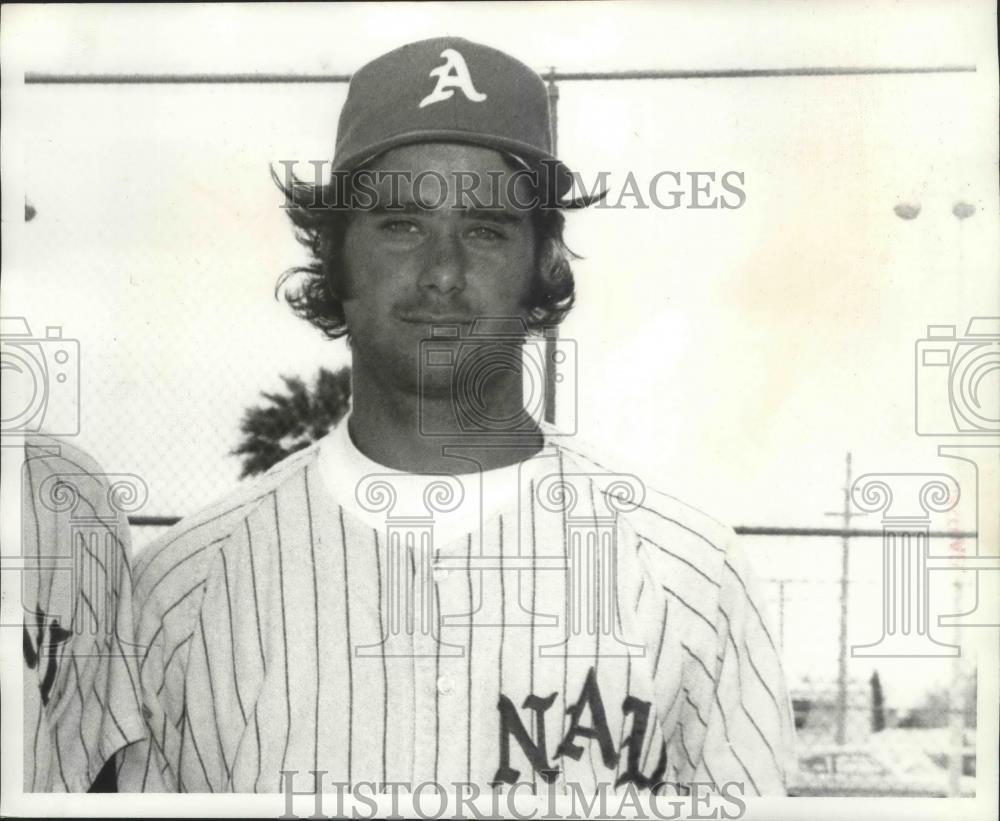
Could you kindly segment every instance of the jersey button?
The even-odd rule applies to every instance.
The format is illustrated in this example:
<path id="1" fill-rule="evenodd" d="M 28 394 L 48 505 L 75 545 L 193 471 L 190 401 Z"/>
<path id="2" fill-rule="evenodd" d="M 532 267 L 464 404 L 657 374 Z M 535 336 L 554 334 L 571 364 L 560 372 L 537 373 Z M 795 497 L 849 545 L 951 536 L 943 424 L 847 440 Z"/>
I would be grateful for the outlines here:
<path id="1" fill-rule="evenodd" d="M 442 676 L 437 679 L 437 689 L 439 693 L 446 695 L 452 691 L 453 685 L 451 679 L 445 676 Z"/>

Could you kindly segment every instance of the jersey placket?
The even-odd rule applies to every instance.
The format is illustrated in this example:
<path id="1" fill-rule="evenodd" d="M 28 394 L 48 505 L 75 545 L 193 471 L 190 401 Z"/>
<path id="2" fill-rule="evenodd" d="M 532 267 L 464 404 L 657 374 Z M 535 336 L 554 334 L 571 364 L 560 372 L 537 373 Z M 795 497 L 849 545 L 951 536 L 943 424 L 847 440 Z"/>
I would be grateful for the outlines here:
<path id="1" fill-rule="evenodd" d="M 466 703 L 469 656 L 467 641 L 468 628 L 454 625 L 455 617 L 469 611 L 469 585 L 467 572 L 454 560 L 466 554 L 470 536 L 466 534 L 457 538 L 443 550 L 432 552 L 416 580 L 422 591 L 418 602 L 423 601 L 427 607 L 426 629 L 414 633 L 414 727 L 413 776 L 414 784 L 424 781 L 446 782 L 456 776 L 457 747 L 462 746 L 464 762 L 465 726 L 468 712 Z M 451 559 L 449 563 L 438 562 L 438 555 L 446 551 Z"/>

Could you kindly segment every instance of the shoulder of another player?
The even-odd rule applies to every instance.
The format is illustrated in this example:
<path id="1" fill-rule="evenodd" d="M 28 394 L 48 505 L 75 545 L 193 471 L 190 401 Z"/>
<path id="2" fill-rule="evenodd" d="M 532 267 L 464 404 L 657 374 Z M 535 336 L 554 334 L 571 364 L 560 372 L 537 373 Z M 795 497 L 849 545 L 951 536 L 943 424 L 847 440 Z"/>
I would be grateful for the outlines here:
<path id="1" fill-rule="evenodd" d="M 79 446 L 61 438 L 57 438 L 43 433 L 37 433 L 26 436 L 24 441 L 25 461 L 40 469 L 49 473 L 83 473 L 99 477 L 103 476 L 104 472 L 100 464 L 88 453 Z"/>
<path id="2" fill-rule="evenodd" d="M 239 540 L 248 521 L 254 512 L 279 493 L 284 485 L 299 481 L 309 466 L 315 463 L 317 449 L 315 445 L 296 453 L 276 465 L 266 473 L 242 485 L 201 511 L 184 518 L 138 553 L 135 562 L 135 596 L 141 607 L 163 608 L 175 605 L 179 596 L 195 596 L 197 587 L 204 585 L 221 553 L 227 546 Z"/>
<path id="3" fill-rule="evenodd" d="M 72 503 L 82 500 L 94 507 L 103 508 L 108 507 L 109 476 L 95 458 L 79 446 L 62 439 L 43 434 L 34 434 L 25 437 L 22 473 L 26 488 L 30 487 L 33 496 L 40 494 L 44 500 L 42 507 L 53 513 L 68 513 L 73 507 Z M 123 478 L 123 474 L 115 474 L 115 479 Z"/>

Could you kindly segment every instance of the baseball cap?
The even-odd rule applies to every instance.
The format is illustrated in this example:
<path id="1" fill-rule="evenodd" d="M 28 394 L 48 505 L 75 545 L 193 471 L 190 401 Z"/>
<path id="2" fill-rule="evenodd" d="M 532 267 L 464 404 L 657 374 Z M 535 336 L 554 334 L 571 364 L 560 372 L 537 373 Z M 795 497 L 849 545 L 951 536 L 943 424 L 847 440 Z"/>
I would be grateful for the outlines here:
<path id="1" fill-rule="evenodd" d="M 411 43 L 391 51 L 364 65 L 353 75 L 339 119 L 332 171 L 351 172 L 388 149 L 410 144 L 432 142 L 457 142 L 492 148 L 539 172 L 539 179 L 554 185 L 547 202 L 559 208 L 580 208 L 602 199 L 605 192 L 567 199 L 574 182 L 571 171 L 552 154 L 551 122 L 545 83 L 534 70 L 503 52 L 462 38 L 444 36 Z"/>

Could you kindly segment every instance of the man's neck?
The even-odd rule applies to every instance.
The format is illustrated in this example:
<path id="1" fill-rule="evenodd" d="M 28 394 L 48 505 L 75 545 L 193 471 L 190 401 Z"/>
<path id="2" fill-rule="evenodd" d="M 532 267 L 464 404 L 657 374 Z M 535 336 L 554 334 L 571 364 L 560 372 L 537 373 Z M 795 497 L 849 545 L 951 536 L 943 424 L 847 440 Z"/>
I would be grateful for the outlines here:
<path id="1" fill-rule="evenodd" d="M 348 431 L 355 446 L 372 461 L 393 469 L 413 473 L 461 474 L 507 467 L 532 457 L 542 449 L 545 441 L 541 430 L 525 411 L 521 397 L 519 380 L 504 391 L 495 391 L 489 398 L 490 418 L 501 419 L 521 417 L 528 420 L 516 433 L 502 431 L 488 435 L 462 428 L 458 421 L 451 396 L 420 397 L 382 384 L 355 371 L 352 388 L 352 408 Z"/>

